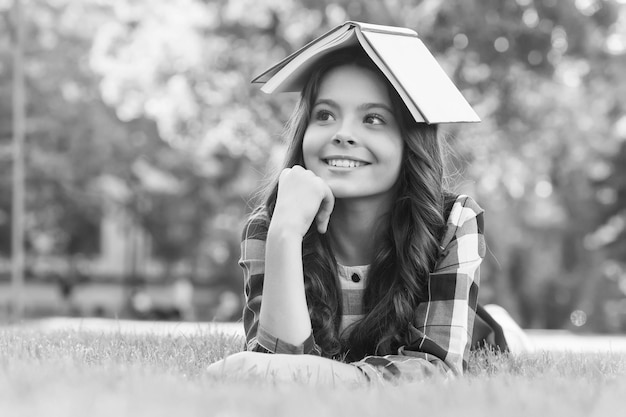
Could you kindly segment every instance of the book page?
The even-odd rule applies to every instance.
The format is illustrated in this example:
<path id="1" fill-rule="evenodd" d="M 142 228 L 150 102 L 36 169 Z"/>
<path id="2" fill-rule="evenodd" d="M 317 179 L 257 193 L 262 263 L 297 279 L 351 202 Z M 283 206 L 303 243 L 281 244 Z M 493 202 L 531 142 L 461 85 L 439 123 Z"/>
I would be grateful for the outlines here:
<path id="1" fill-rule="evenodd" d="M 329 36 L 321 39 L 305 48 L 301 48 L 288 62 L 284 63 L 287 59 L 281 62 L 284 66 L 277 68 L 276 74 L 266 73 L 270 78 L 260 89 L 266 93 L 296 91 L 300 91 L 309 72 L 317 61 L 323 56 L 335 50 L 356 44 L 358 44 L 353 26 L 350 29 L 344 32 L 338 32 L 333 36 Z"/>
<path id="2" fill-rule="evenodd" d="M 420 39 L 416 37 L 404 36 L 396 36 L 383 33 L 362 31 L 361 35 L 382 62 L 376 64 L 385 66 L 381 69 L 388 77 L 414 115 L 411 104 L 412 103 L 421 117 L 428 123 L 469 122 L 481 121 L 480 119 Z"/>
<path id="3" fill-rule="evenodd" d="M 392 85 L 403 101 L 414 118 L 418 122 L 428 122 L 422 115 L 416 104 L 407 92 L 404 87 L 397 79 L 395 75 L 385 61 L 379 56 L 377 52 L 372 46 L 367 38 L 362 33 L 356 32 L 361 45 L 368 55 Z"/>
<path id="4" fill-rule="evenodd" d="M 367 23 L 359 22 L 351 22 L 353 23 L 361 28 L 362 31 L 375 32 L 389 33 L 390 34 L 411 36 L 418 37 L 417 32 L 411 29 L 402 27 L 388 26 Z"/>

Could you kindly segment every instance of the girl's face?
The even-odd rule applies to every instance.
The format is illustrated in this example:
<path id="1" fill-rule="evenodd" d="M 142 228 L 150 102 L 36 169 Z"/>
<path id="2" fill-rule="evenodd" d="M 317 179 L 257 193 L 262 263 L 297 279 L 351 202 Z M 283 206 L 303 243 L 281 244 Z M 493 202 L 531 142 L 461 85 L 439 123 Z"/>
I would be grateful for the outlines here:
<path id="1" fill-rule="evenodd" d="M 321 81 L 318 95 L 313 105 L 310 121 L 304 135 L 302 148 L 305 167 L 326 181 L 336 198 L 388 197 L 399 175 L 403 151 L 403 141 L 398 123 L 395 117 L 387 89 L 379 75 L 372 71 L 357 66 L 345 65 L 330 70 Z"/>

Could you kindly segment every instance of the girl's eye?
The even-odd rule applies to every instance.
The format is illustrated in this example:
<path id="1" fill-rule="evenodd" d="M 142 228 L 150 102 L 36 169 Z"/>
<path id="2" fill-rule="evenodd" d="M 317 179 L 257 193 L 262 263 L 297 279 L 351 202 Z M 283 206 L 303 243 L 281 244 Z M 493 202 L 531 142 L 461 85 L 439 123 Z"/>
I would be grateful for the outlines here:
<path id="1" fill-rule="evenodd" d="M 368 114 L 364 119 L 364 123 L 369 124 L 376 125 L 380 125 L 385 124 L 385 120 L 384 119 L 381 115 L 377 114 Z"/>
<path id="2" fill-rule="evenodd" d="M 334 115 L 330 112 L 326 110 L 320 110 L 315 113 L 315 120 L 325 122 L 331 121 L 335 120 Z"/>

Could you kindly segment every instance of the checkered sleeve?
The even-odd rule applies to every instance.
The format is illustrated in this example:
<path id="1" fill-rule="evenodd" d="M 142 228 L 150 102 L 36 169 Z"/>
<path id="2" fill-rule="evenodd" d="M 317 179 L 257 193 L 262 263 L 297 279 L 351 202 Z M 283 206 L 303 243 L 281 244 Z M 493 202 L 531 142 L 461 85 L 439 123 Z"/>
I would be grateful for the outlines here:
<path id="1" fill-rule="evenodd" d="M 261 305 L 264 278 L 265 256 L 265 246 L 269 221 L 265 216 L 258 215 L 251 218 L 246 225 L 242 235 L 240 265 L 244 274 L 244 284 L 245 304 L 243 312 L 243 321 L 246 338 L 245 350 L 268 353 L 308 354 L 321 355 L 321 350 L 315 342 L 312 334 L 300 345 L 293 345 L 275 337 L 258 324 Z"/>
<path id="2" fill-rule="evenodd" d="M 394 380 L 400 378 L 414 379 L 428 375 L 462 375 L 467 365 L 477 302 L 479 283 L 479 268 L 485 253 L 485 245 L 483 233 L 483 210 L 468 196 L 458 196 L 450 213 L 441 246 L 442 252 L 435 268 L 429 277 L 427 288 L 428 292 L 426 301 L 418 305 L 414 324 L 411 328 L 412 342 L 408 345 L 400 348 L 397 355 L 390 355 L 383 357 L 368 357 L 356 364 L 370 379 L 383 380 Z"/>
<path id="3" fill-rule="evenodd" d="M 428 300 L 418 306 L 415 324 L 417 331 L 423 333 L 411 347 L 435 356 L 443 361 L 455 375 L 461 375 L 466 368 L 471 341 L 479 288 L 480 266 L 485 254 L 485 243 L 483 233 L 483 211 L 474 200 L 467 196 L 459 196 L 454 204 L 450 213 L 441 246 L 442 253 L 437 264 L 428 281 Z"/>

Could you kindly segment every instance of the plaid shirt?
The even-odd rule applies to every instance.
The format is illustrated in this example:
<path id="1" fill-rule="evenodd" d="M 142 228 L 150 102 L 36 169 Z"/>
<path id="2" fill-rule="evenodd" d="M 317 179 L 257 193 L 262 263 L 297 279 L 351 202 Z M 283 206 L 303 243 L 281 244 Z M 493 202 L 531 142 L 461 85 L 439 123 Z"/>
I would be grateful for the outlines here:
<path id="1" fill-rule="evenodd" d="M 483 234 L 483 211 L 474 200 L 467 196 L 457 196 L 452 205 L 441 244 L 441 253 L 434 269 L 428 279 L 428 299 L 417 306 L 414 322 L 409 331 L 412 342 L 399 348 L 397 354 L 382 356 L 369 356 L 352 364 L 360 368 L 370 380 L 382 381 L 403 378 L 414 378 L 432 374 L 462 375 L 467 364 L 477 303 L 479 283 L 479 267 L 486 251 Z M 313 334 L 301 345 L 292 345 L 276 338 L 258 325 L 264 277 L 265 245 L 268 224 L 266 219 L 254 218 L 245 227 L 241 247 L 242 255 L 239 263 L 244 272 L 246 302 L 243 314 L 247 350 L 272 353 L 307 354 L 321 355 L 321 349 L 315 343 Z M 342 285 L 343 299 L 346 300 L 346 287 Z"/>

